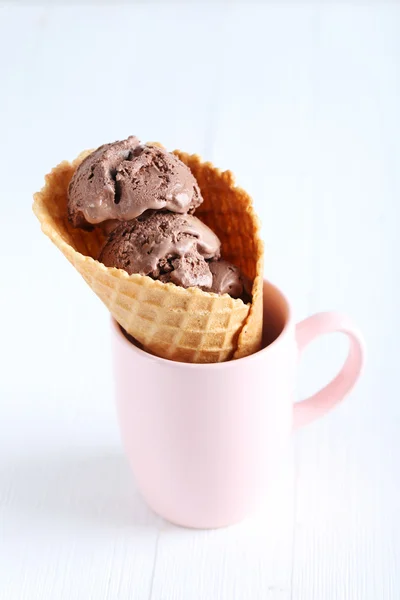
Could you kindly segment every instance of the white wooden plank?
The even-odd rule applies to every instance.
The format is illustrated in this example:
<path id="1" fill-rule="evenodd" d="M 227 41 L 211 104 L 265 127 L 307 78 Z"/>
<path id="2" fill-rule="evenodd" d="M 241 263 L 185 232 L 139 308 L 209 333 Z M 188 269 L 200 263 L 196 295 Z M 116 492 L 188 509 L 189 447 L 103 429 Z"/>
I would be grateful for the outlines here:
<path id="1" fill-rule="evenodd" d="M 330 6 L 319 10 L 314 53 L 315 135 L 315 221 L 319 227 L 315 231 L 318 252 L 314 256 L 314 284 L 310 300 L 311 308 L 334 307 L 351 312 L 365 335 L 368 347 L 368 362 L 362 381 L 346 403 L 327 419 L 301 433 L 297 442 L 298 477 L 293 584 L 293 598 L 301 600 L 395 600 L 400 596 L 400 519 L 398 426 L 400 414 L 398 403 L 399 387 L 396 370 L 399 323 L 398 313 L 399 289 L 393 278 L 398 269 L 397 258 L 400 252 L 396 226 L 398 213 L 400 120 L 398 112 L 399 84 L 399 7 L 391 3 L 379 7 L 372 3 L 366 7 Z M 344 350 L 333 340 L 327 339 L 310 350 L 303 366 L 303 389 L 320 385 L 332 373 L 330 368 L 336 350 Z"/>
<path id="2" fill-rule="evenodd" d="M 158 519 L 146 506 L 135 490 L 129 470 L 118 447 L 97 446 L 84 448 L 78 452 L 76 434 L 74 444 L 68 443 L 65 428 L 59 427 L 59 439 L 64 436 L 63 444 L 43 446 L 39 451 L 21 452 L 19 457 L 8 452 L 0 461 L 0 533 L 1 537 L 0 550 L 1 565 L 0 578 L 0 596 L 2 600 L 39 598 L 43 599 L 124 598 L 147 598 L 150 590 L 155 548 L 158 531 Z M 26 437 L 26 447 L 34 448 L 33 440 Z"/>

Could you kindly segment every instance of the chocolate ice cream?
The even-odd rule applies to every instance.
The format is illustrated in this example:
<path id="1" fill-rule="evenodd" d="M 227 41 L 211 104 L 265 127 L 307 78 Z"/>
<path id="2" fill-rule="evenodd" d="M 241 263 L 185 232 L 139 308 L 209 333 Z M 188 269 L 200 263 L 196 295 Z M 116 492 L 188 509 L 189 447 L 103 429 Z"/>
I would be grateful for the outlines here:
<path id="1" fill-rule="evenodd" d="M 185 288 L 194 286 L 208 289 L 212 287 L 213 278 L 210 268 L 210 261 L 220 258 L 220 243 L 218 238 L 208 227 L 195 217 L 187 214 L 182 215 L 165 212 L 145 214 L 135 220 L 121 223 L 110 235 L 99 256 L 99 260 L 109 267 L 116 267 L 124 270 L 131 274 L 136 273 L 149 276 L 164 282 L 172 282 Z"/>
<path id="2" fill-rule="evenodd" d="M 237 267 L 224 260 L 219 260 L 210 263 L 210 270 L 212 274 L 212 284 L 209 291 L 219 294 L 228 294 L 234 298 L 245 298 L 246 296 L 250 296 L 249 283 Z"/>
<path id="3" fill-rule="evenodd" d="M 174 155 L 155 145 L 141 145 L 137 137 L 131 136 L 125 140 L 101 146 L 87 157 L 79 166 L 73 176 L 69 186 L 68 214 L 73 226 L 85 228 L 111 220 L 128 221 L 136 218 L 148 209 L 167 210 L 177 213 L 193 212 L 202 202 L 202 196 L 196 180 L 188 167 Z"/>
<path id="4" fill-rule="evenodd" d="M 235 298 L 250 299 L 245 280 L 238 268 L 220 259 L 220 241 L 208 227 L 191 214 L 203 201 L 198 183 L 189 168 L 174 155 L 156 145 L 141 145 L 137 137 L 131 136 L 125 140 L 103 145 L 89 155 L 77 168 L 70 182 L 68 193 L 68 217 L 73 226 L 91 230 L 95 226 L 100 226 L 107 238 L 98 260 L 108 267 L 120 268 L 128 273 L 149 276 L 165 283 L 171 282 L 183 287 L 196 287 L 219 294 L 228 294 Z"/>

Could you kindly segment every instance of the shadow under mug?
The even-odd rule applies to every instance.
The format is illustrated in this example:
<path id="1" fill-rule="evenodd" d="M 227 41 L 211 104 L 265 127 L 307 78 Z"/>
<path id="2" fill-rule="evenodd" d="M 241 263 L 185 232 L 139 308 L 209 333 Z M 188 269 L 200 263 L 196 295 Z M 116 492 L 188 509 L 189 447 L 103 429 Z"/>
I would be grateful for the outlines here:
<path id="1" fill-rule="evenodd" d="M 346 316 L 335 312 L 315 314 L 295 326 L 288 301 L 279 289 L 264 281 L 264 348 L 249 357 L 218 364 L 190 364 L 170 361 L 151 355 L 130 342 L 117 323 L 113 321 L 113 347 L 117 408 L 123 443 L 139 489 L 150 507 L 165 519 L 183 526 L 199 528 L 215 528 L 229 525 L 241 520 L 260 505 L 289 446 L 292 431 L 322 416 L 343 399 L 358 379 L 363 361 L 363 344 L 360 335 Z M 295 404 L 299 356 L 306 345 L 320 335 L 341 331 L 349 337 L 349 354 L 339 374 L 324 388 L 312 397 Z"/>

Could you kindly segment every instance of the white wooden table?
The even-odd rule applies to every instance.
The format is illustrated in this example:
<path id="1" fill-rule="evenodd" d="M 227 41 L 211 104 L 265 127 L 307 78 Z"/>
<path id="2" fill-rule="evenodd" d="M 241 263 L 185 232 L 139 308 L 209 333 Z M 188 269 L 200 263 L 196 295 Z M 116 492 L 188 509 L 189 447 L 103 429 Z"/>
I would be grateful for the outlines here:
<path id="1" fill-rule="evenodd" d="M 400 108 L 400 5 L 395 2 L 315 4 L 261 2 L 249 3 L 126 3 L 115 6 L 7 5 L 0 7 L 0 69 L 1 259 L 0 502 L 0 600 L 398 600 L 400 596 L 400 501 L 399 287 Z M 228 530 L 197 532 L 177 528 L 153 516 L 137 493 L 122 453 L 113 405 L 108 314 L 80 277 L 40 231 L 30 209 L 32 192 L 41 187 L 44 173 L 64 158 L 72 158 L 83 149 L 132 134 L 198 153 L 236 172 L 238 181 L 253 194 L 266 241 L 266 275 L 290 294 L 298 319 L 318 310 L 333 308 L 349 311 L 365 334 L 369 352 L 365 374 L 350 398 L 330 416 L 296 435 L 293 466 L 283 472 L 262 513 Z M 301 368 L 300 391 L 303 396 L 323 384 L 338 368 L 346 350 L 343 340 L 333 337 L 315 344 L 306 354 Z"/>

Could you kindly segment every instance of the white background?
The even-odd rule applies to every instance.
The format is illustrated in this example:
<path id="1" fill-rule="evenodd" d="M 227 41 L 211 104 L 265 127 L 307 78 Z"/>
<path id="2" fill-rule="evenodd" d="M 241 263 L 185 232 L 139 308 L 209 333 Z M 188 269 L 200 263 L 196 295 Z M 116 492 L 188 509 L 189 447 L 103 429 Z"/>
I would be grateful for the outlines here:
<path id="1" fill-rule="evenodd" d="M 400 3 L 277 3 L 260 1 L 253 3 L 148 3 L 75 6 L 1 6 L 0 11 L 0 227 L 1 292 L 0 297 L 0 600 L 203 600 L 398 600 L 400 596 L 400 445 L 399 342 L 400 62 Z M 346 402 L 326 418 L 296 435 L 293 465 L 283 474 L 261 513 L 228 530 L 197 532 L 177 528 L 153 516 L 139 497 L 122 454 L 113 403 L 108 314 L 67 261 L 42 234 L 31 212 L 32 193 L 42 186 L 44 173 L 64 158 L 72 159 L 83 149 L 130 135 L 195 152 L 236 173 L 238 182 L 253 194 L 266 242 L 266 275 L 289 293 L 298 319 L 322 309 L 335 308 L 349 312 L 364 333 L 369 353 L 363 378 Z M 300 388 L 302 396 L 318 388 L 338 369 L 347 347 L 334 336 L 313 345 L 302 362 Z"/>

